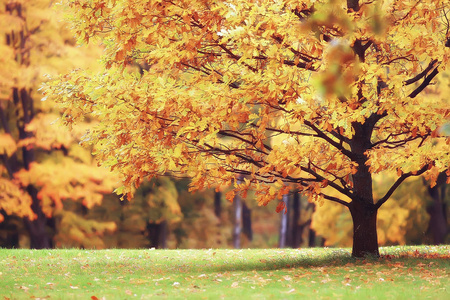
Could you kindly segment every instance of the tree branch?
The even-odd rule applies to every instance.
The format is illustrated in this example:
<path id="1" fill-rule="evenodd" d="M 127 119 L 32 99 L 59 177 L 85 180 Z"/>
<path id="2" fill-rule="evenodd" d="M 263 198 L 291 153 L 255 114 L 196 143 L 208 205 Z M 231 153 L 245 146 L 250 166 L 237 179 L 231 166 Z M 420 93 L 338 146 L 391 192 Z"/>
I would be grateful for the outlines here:
<path id="1" fill-rule="evenodd" d="M 421 85 L 418 86 L 412 93 L 408 95 L 408 97 L 413 98 L 415 97 L 421 92 L 429 85 L 431 81 L 439 72 L 436 67 L 428 76 L 427 75 Z"/>
<path id="2" fill-rule="evenodd" d="M 217 133 L 219 134 L 230 137 L 235 138 L 256 148 L 255 143 L 256 145 L 256 142 L 250 141 L 240 136 L 240 133 L 232 131 L 231 132 L 228 130 L 221 130 Z M 262 143 L 265 149 L 266 149 L 270 151 L 273 149 L 271 147 Z M 267 155 L 268 153 L 263 151 L 259 149 L 256 150 L 259 152 Z M 251 134 L 246 134 L 249 135 L 253 138 L 255 137 Z"/>
<path id="3" fill-rule="evenodd" d="M 331 196 L 321 193 L 321 194 L 324 198 L 325 199 L 333 202 L 338 203 L 347 207 L 349 207 L 349 203 L 338 198 L 333 196 Z"/>
<path id="4" fill-rule="evenodd" d="M 359 4 L 359 0 L 347 0 L 347 8 L 350 9 L 351 9 L 356 12 L 357 11 L 358 11 L 360 7 Z"/>
<path id="5" fill-rule="evenodd" d="M 2 126 L 5 132 L 9 134 L 11 133 L 11 131 L 9 127 L 8 121 L 6 117 L 6 115 L 4 111 L 2 103 L 0 101 L 0 118 Z"/>
<path id="6" fill-rule="evenodd" d="M 339 186 L 339 185 L 332 181 L 327 180 L 327 179 L 316 172 L 310 168 L 302 167 L 300 167 L 301 170 L 313 176 L 319 181 L 321 182 L 325 180 L 328 182 L 328 186 L 332 187 L 333 188 L 342 194 L 348 196 L 346 197 L 352 198 L 353 195 L 352 194 L 349 190 L 344 187 Z"/>
<path id="7" fill-rule="evenodd" d="M 339 150 L 345 155 L 351 159 L 355 158 L 355 157 L 354 153 L 346 149 L 342 145 L 338 143 L 333 140 L 313 124 L 311 122 L 304 120 L 304 124 L 310 127 L 313 131 L 317 133 L 317 136 L 325 140 L 325 141 Z"/>
<path id="8" fill-rule="evenodd" d="M 422 72 L 418 74 L 414 77 L 410 79 L 405 81 L 405 85 L 409 85 L 419 80 L 423 77 L 433 68 L 434 68 L 437 62 L 436 58 L 435 60 L 432 60 L 427 67 Z"/>
<path id="9" fill-rule="evenodd" d="M 422 174 L 426 171 L 428 170 L 428 165 L 423 166 L 419 171 L 406 173 L 399 177 L 397 180 L 391 187 L 383 197 L 377 201 L 375 205 L 375 209 L 377 209 L 381 207 L 390 197 L 402 182 L 406 179 L 412 176 L 418 176 Z"/>

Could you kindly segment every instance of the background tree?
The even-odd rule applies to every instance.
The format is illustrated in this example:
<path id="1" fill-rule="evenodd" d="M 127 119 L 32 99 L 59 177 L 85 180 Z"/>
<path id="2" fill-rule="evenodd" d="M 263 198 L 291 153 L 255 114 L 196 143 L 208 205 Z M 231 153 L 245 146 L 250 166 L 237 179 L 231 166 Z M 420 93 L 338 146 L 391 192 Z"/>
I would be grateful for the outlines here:
<path id="1" fill-rule="evenodd" d="M 307 201 L 306 197 L 302 200 L 298 192 L 293 192 L 292 195 L 283 195 L 283 199 L 287 207 L 281 216 L 279 244 L 280 247 L 290 247 L 294 248 L 305 247 L 314 247 L 322 244 L 322 237 L 317 237 L 315 232 L 311 227 L 312 217 L 315 210 L 315 204 Z M 332 215 L 329 215 L 331 219 L 336 216 Z"/>
<path id="2" fill-rule="evenodd" d="M 449 25 L 445 17 L 449 8 L 439 0 L 413 1 L 302 1 L 168 1 L 134 0 L 125 2 L 104 0 L 70 1 L 73 23 L 80 41 L 102 40 L 105 44 L 104 71 L 96 75 L 74 72 L 59 78 L 46 90 L 65 108 L 65 122 L 69 125 L 90 113 L 99 117 L 101 123 L 88 133 L 87 143 L 93 145 L 98 158 L 105 165 L 124 174 L 124 186 L 117 191 L 129 195 L 146 178 L 171 172 L 192 177 L 192 190 L 231 183 L 237 174 L 244 175 L 244 181 L 226 196 L 231 200 L 238 191 L 244 198 L 247 189 L 253 189 L 260 205 L 279 199 L 278 212 L 284 208 L 283 195 L 294 189 L 318 203 L 330 200 L 349 209 L 353 225 L 353 256 L 378 255 L 378 240 L 376 226 L 378 210 L 406 178 L 424 174 L 434 184 L 439 172 L 448 171 L 450 158 L 448 140 L 439 130 L 449 117 L 449 109 L 438 95 L 421 95 L 448 62 L 447 34 Z M 393 172 L 398 176 L 384 195 L 374 198 L 372 173 Z M 138 77 L 123 68 L 139 60 L 150 67 Z M 270 136 L 279 135 L 284 143 L 270 145 Z"/>
<path id="3" fill-rule="evenodd" d="M 428 229 L 432 236 L 433 244 L 437 245 L 445 243 L 446 237 L 448 233 L 448 225 L 447 208 L 448 206 L 446 202 L 447 194 L 446 192 L 447 188 L 446 180 L 446 176 L 444 172 L 439 174 L 436 183 L 436 185 L 432 187 L 428 186 L 428 192 L 432 200 L 432 201 L 427 210 L 430 216 L 429 228 Z"/>
<path id="4" fill-rule="evenodd" d="M 48 248 L 55 245 L 102 246 L 101 235 L 115 229 L 115 224 L 96 220 L 86 220 L 81 212 L 75 214 L 75 206 L 65 206 L 62 200 L 67 199 L 77 200 L 85 210 L 100 203 L 104 194 L 112 192 L 114 186 L 119 179 L 117 175 L 111 175 L 107 170 L 98 167 L 87 149 L 80 147 L 78 143 L 89 121 L 81 122 L 72 133 L 54 124 L 60 113 L 52 101 L 41 102 L 42 95 L 38 92 L 38 88 L 45 79 L 44 74 L 54 75 L 68 71 L 76 66 L 85 68 L 97 61 L 102 50 L 97 46 L 87 47 L 78 47 L 72 35 L 53 8 L 51 0 L 21 1 L 0 1 L 0 62 L 2 66 L 0 70 L 0 153 L 1 157 L 0 172 L 0 221 L 4 221 L 0 226 L 0 231 L 5 234 L 5 242 L 2 246 L 17 247 Z M 26 231 L 25 238 L 19 237 Z"/>

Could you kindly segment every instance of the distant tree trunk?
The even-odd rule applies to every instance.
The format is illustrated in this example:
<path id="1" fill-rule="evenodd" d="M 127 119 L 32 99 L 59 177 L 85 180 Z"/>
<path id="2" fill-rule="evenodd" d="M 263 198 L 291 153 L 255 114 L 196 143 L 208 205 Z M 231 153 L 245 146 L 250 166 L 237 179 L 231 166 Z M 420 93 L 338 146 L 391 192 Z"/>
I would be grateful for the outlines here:
<path id="1" fill-rule="evenodd" d="M 433 201 L 427 210 L 430 216 L 429 226 L 428 230 L 431 234 L 434 245 L 443 244 L 445 241 L 448 230 L 447 227 L 446 211 L 446 207 L 444 202 L 445 198 L 446 190 L 446 176 L 444 172 L 443 172 L 438 175 L 437 184 L 433 187 L 428 187 L 428 191 Z"/>
<path id="2" fill-rule="evenodd" d="M 282 200 L 285 203 L 286 209 L 281 212 L 281 221 L 280 225 L 279 242 L 279 248 L 284 248 L 288 247 L 288 239 L 289 229 L 288 231 L 289 225 L 289 215 L 290 211 L 289 206 L 289 194 L 284 194 Z"/>
<path id="3" fill-rule="evenodd" d="M 249 241 L 252 241 L 253 236 L 252 231 L 251 211 L 251 209 L 247 206 L 245 202 L 242 202 L 242 220 L 243 232 L 247 237 Z"/>
<path id="4" fill-rule="evenodd" d="M 30 195 L 32 199 L 32 203 L 31 207 L 37 218 L 31 221 L 27 218 L 23 219 L 26 227 L 29 233 L 30 241 L 30 248 L 35 249 L 43 249 L 52 248 L 52 242 L 49 236 L 47 224 L 47 219 L 42 210 L 40 206 L 40 202 L 37 196 L 38 191 L 34 186 L 30 185 L 27 188 L 27 190 Z"/>
<path id="5" fill-rule="evenodd" d="M 0 214 L 4 217 L 4 221 L 0 223 L 0 233 L 1 231 L 2 235 L 0 238 L 0 248 L 9 248 L 7 249 L 15 248 L 19 248 L 19 229 L 17 225 L 14 221 L 15 217 L 8 215 L 4 212 L 0 210 Z"/>
<path id="6" fill-rule="evenodd" d="M 220 192 L 215 191 L 214 196 L 214 212 L 216 217 L 220 220 L 221 218 L 221 210 L 222 212 L 221 203 L 221 199 L 222 193 Z"/>
<path id="7" fill-rule="evenodd" d="M 147 223 L 148 239 L 149 237 L 150 243 L 150 247 L 158 249 L 163 249 L 167 248 L 167 234 L 168 228 L 167 221 L 163 220 L 165 221 L 163 221 L 159 223 Z"/>
<path id="8" fill-rule="evenodd" d="M 31 207 L 37 218 L 32 221 L 27 218 L 23 219 L 30 236 L 30 247 L 38 249 L 46 248 L 50 248 L 52 244 L 50 236 L 47 230 L 47 218 L 42 211 L 40 201 L 37 197 L 38 191 L 36 187 L 29 185 L 26 189 L 32 199 L 32 203 Z M 26 127 L 34 117 L 34 104 L 31 95 L 31 89 L 14 87 L 12 90 L 12 100 L 17 117 L 16 124 L 19 135 L 19 140 L 23 140 L 34 137 L 32 133 L 26 130 Z M 20 65 L 26 67 L 30 66 L 30 49 L 28 42 L 30 35 L 26 26 L 22 26 L 20 30 L 10 32 L 6 34 L 6 44 L 12 47 L 16 52 L 15 61 Z M 22 3 L 13 1 L 5 5 L 5 9 L 8 14 L 14 15 L 26 22 L 26 18 L 23 14 Z M 22 151 L 23 167 L 28 171 L 31 163 L 35 161 L 35 153 L 33 148 L 22 147 Z M 16 156 L 10 161 L 16 164 L 7 166 L 8 172 L 17 172 L 21 167 Z M 11 133 L 6 120 L 2 111 L 0 113 L 5 132 Z"/>
<path id="9" fill-rule="evenodd" d="M 221 229 L 222 223 L 222 208 L 221 203 L 222 193 L 217 191 L 215 191 L 214 196 L 214 213 L 218 220 L 217 225 L 216 224 L 217 230 L 216 241 L 217 245 L 222 245 Z"/>
<path id="10" fill-rule="evenodd" d="M 242 202 L 241 198 L 239 194 L 236 194 L 233 200 L 234 214 L 233 238 L 233 245 L 235 249 L 240 249 L 241 245 L 240 235 L 242 231 Z M 238 184 L 242 183 L 242 178 L 238 176 L 237 183 Z"/>
<path id="11" fill-rule="evenodd" d="M 294 249 L 300 247 L 302 240 L 302 229 L 300 225 L 300 199 L 301 201 L 300 195 L 298 192 L 294 192 L 293 197 L 293 205 L 292 210 L 293 208 L 292 225 L 292 230 L 291 245 Z"/>
<path id="12" fill-rule="evenodd" d="M 308 247 L 316 247 L 316 234 L 315 230 L 313 230 L 310 226 L 311 222 L 309 222 L 308 241 Z"/>
<path id="13" fill-rule="evenodd" d="M 242 204 L 241 199 L 239 195 L 236 195 L 233 201 L 234 211 L 234 217 L 233 238 L 233 245 L 235 249 L 239 249 L 241 245 L 240 236 L 242 229 Z"/>
<path id="14" fill-rule="evenodd" d="M 52 248 L 52 242 L 47 227 L 47 223 L 48 219 L 42 211 L 40 200 L 37 198 L 38 191 L 36 187 L 29 185 L 26 189 L 32 199 L 32 203 L 31 207 L 37 218 L 31 221 L 28 218 L 24 218 L 24 222 L 30 237 L 30 248 L 37 249 Z M 34 135 L 30 132 L 26 131 L 26 125 L 30 123 L 34 116 L 33 100 L 30 96 L 30 92 L 23 88 L 19 90 L 16 88 L 13 89 L 13 101 L 17 108 L 22 110 L 22 120 L 18 120 L 17 126 L 19 130 L 19 139 L 22 140 L 30 138 Z M 23 163 L 26 170 L 29 170 L 31 163 L 35 161 L 34 148 L 22 147 L 22 151 Z"/>

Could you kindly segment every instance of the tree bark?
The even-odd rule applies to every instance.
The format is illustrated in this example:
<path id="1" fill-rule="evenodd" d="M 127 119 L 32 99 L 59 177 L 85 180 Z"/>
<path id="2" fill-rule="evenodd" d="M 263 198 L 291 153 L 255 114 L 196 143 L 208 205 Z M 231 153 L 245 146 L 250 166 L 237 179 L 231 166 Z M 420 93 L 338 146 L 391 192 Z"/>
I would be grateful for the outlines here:
<path id="1" fill-rule="evenodd" d="M 26 26 L 27 22 L 21 3 L 16 1 L 12 1 L 5 6 L 5 11 L 11 15 L 15 15 L 24 21 L 20 29 L 6 34 L 6 44 L 12 48 L 16 54 L 15 61 L 20 65 L 27 68 L 30 64 L 30 48 L 26 46 L 27 41 L 30 37 L 30 33 Z M 38 249 L 47 248 L 51 248 L 52 244 L 50 234 L 47 232 L 48 228 L 47 224 L 48 220 L 41 208 L 40 201 L 37 197 L 38 190 L 35 186 L 29 185 L 26 189 L 32 199 L 32 203 L 31 207 L 36 216 L 36 220 L 23 219 L 30 236 L 30 247 Z M 11 94 L 16 113 L 16 124 L 19 134 L 19 139 L 22 140 L 33 137 L 33 133 L 26 131 L 26 126 L 30 123 L 34 116 L 34 104 L 31 95 L 31 89 L 14 87 Z M 22 151 L 23 167 L 28 171 L 31 163 L 35 161 L 35 153 L 34 149 L 26 147 L 22 147 Z M 15 157 L 13 161 L 8 161 L 9 166 L 8 172 L 16 172 L 20 167 Z M 9 130 L 8 120 L 5 119 L 3 111 L 0 111 L 1 115 L 1 121 L 6 131 Z"/>
<path id="2" fill-rule="evenodd" d="M 282 211 L 281 214 L 280 232 L 279 235 L 279 248 L 284 248 L 288 247 L 288 238 L 289 218 L 289 212 L 290 214 L 289 205 L 289 195 L 285 194 L 287 195 L 283 195 L 283 197 L 282 202 L 283 200 L 286 206 L 286 211 Z"/>
<path id="3" fill-rule="evenodd" d="M 214 194 L 214 212 L 216 217 L 220 220 L 221 218 L 221 210 L 222 212 L 221 203 L 221 199 L 222 193 L 216 191 Z"/>
<path id="4" fill-rule="evenodd" d="M 364 124 L 358 123 L 352 123 L 355 133 L 350 143 L 352 152 L 356 154 L 355 161 L 358 165 L 356 173 L 352 175 L 353 189 L 352 200 L 349 207 L 353 222 L 353 244 L 352 257 L 363 257 L 367 255 L 379 256 L 377 230 L 376 226 L 377 216 L 377 209 L 374 203 L 372 184 L 372 176 L 366 163 L 367 161 L 366 152 L 371 146 L 371 138 L 374 126 L 381 116 L 374 114 L 366 120 Z"/>
<path id="5" fill-rule="evenodd" d="M 150 241 L 150 247 L 152 247 L 158 249 L 163 249 L 167 248 L 167 236 L 168 228 L 167 221 L 165 220 L 159 223 L 147 223 L 148 236 Z"/>
<path id="6" fill-rule="evenodd" d="M 428 230 L 431 234 L 433 242 L 433 244 L 437 245 L 445 243 L 446 236 L 448 231 L 447 227 L 447 223 L 445 211 L 445 203 L 444 203 L 446 187 L 446 176 L 444 172 L 438 175 L 437 183 L 433 188 L 429 187 L 428 191 L 433 201 L 429 208 L 427 210 L 430 216 L 429 226 Z"/>
<path id="7" fill-rule="evenodd" d="M 350 206 L 350 211 L 353 222 L 353 242 L 352 257 L 364 257 L 368 255 L 379 256 L 377 229 L 376 225 L 377 221 L 377 210 L 373 205 L 369 205 L 358 202 L 352 202 Z"/>
<path id="8" fill-rule="evenodd" d="M 251 209 L 247 206 L 245 202 L 242 202 L 242 230 L 244 234 L 245 235 L 246 235 L 249 241 L 252 241 L 253 237 L 252 226 L 251 213 Z"/>
<path id="9" fill-rule="evenodd" d="M 358 11 L 360 7 L 359 4 L 359 0 L 347 0 L 347 7 L 348 9 L 352 9 L 354 11 Z"/>
<path id="10" fill-rule="evenodd" d="M 308 227 L 308 247 L 316 247 L 316 234 L 315 230 L 312 229 L 310 225 L 311 225 L 311 222 L 309 222 Z"/>
<path id="11" fill-rule="evenodd" d="M 34 186 L 30 185 L 27 187 L 27 191 L 32 199 L 32 203 L 31 207 L 33 211 L 37 217 L 35 220 L 30 220 L 27 218 L 23 219 L 28 232 L 29 232 L 30 242 L 30 249 L 45 249 L 52 248 L 52 242 L 48 232 L 47 231 L 47 219 L 42 210 L 40 205 L 40 201 L 37 197 L 38 190 Z"/>
<path id="12" fill-rule="evenodd" d="M 242 226 L 242 204 L 241 197 L 237 194 L 234 198 L 233 202 L 234 210 L 234 217 L 233 238 L 233 245 L 235 249 L 240 249 L 241 245 L 240 234 L 241 236 Z"/>
<path id="13" fill-rule="evenodd" d="M 25 224 L 30 236 L 30 247 L 34 249 L 52 248 L 52 244 L 50 236 L 47 230 L 47 223 L 48 219 L 42 211 L 40 201 L 37 197 L 38 189 L 31 185 L 27 187 L 27 191 L 30 195 L 32 199 L 32 203 L 31 207 L 37 218 L 35 220 L 31 221 L 24 217 Z M 25 130 L 26 125 L 30 123 L 34 116 L 33 100 L 27 90 L 23 89 L 19 90 L 15 88 L 13 90 L 13 99 L 17 106 L 22 108 L 23 118 L 17 121 L 17 126 L 19 130 L 19 137 L 21 140 L 32 137 L 32 133 Z M 29 170 L 31 163 L 35 161 L 35 153 L 33 148 L 22 147 L 22 153 L 23 163 L 26 170 Z"/>
<path id="14" fill-rule="evenodd" d="M 293 199 L 293 210 L 292 225 L 292 229 L 291 246 L 294 248 L 298 248 L 300 245 L 302 241 L 302 232 L 300 224 L 300 195 L 298 192 L 294 192 Z"/>

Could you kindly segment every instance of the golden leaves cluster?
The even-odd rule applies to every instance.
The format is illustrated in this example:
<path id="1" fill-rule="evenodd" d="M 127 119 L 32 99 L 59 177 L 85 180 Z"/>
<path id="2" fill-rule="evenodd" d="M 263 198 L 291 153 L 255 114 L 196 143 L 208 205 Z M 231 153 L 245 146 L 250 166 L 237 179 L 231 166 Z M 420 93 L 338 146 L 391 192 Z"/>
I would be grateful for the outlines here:
<path id="1" fill-rule="evenodd" d="M 101 122 L 87 134 L 85 142 L 94 145 L 96 155 L 103 164 L 124 174 L 124 186 L 119 193 L 131 193 L 145 177 L 166 174 L 191 176 L 193 189 L 231 184 L 238 173 L 246 179 L 237 186 L 237 190 L 255 189 L 259 203 L 264 204 L 288 191 L 291 185 L 313 198 L 323 199 L 329 187 L 349 197 L 352 186 L 351 177 L 358 167 L 352 154 L 351 141 L 355 133 L 355 124 L 363 123 L 373 116 L 382 115 L 370 140 L 373 145 L 366 154 L 372 172 L 401 169 L 405 172 L 419 168 L 433 160 L 441 169 L 449 166 L 443 159 L 449 147 L 436 148 L 437 129 L 443 125 L 441 96 L 408 98 L 421 82 L 407 86 L 406 81 L 424 70 L 432 60 L 437 60 L 441 69 L 447 65 L 449 53 L 437 32 L 444 29 L 441 20 L 440 1 L 374 1 L 362 3 L 359 12 L 346 10 L 346 1 L 231 1 L 70 0 L 72 20 L 80 42 L 100 38 L 105 45 L 104 72 L 96 75 L 76 72 L 60 78 L 46 89 L 66 108 L 65 121 L 68 125 L 90 113 L 99 118 Z"/>

